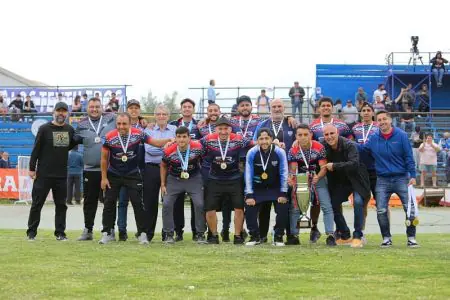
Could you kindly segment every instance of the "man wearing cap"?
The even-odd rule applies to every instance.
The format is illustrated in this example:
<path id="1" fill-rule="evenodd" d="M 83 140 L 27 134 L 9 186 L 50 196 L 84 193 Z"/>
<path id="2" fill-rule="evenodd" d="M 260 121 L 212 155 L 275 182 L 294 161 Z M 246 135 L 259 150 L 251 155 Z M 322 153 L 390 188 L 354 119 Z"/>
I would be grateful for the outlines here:
<path id="1" fill-rule="evenodd" d="M 289 95 L 290 99 L 291 97 L 292 111 L 293 116 L 295 119 L 296 110 L 298 110 L 300 122 L 302 122 L 302 117 L 303 97 L 305 96 L 305 92 L 303 88 L 299 86 L 299 84 L 297 80 L 295 83 L 294 81 L 294 86 L 290 88 Z"/>
<path id="2" fill-rule="evenodd" d="M 142 179 L 139 168 L 138 153 L 140 143 L 146 143 L 160 148 L 173 139 L 154 139 L 141 130 L 131 127 L 131 116 L 127 113 L 119 113 L 116 119 L 116 127 L 118 128 L 107 133 L 103 140 L 103 146 L 101 156 L 101 176 L 102 174 L 101 186 L 105 193 L 105 197 L 103 213 L 103 224 L 102 237 L 99 243 L 105 244 L 115 240 L 113 233 L 116 216 L 116 202 L 121 188 L 125 187 L 132 203 L 138 231 L 138 239 L 141 244 L 148 244 L 147 232 L 142 197 Z"/>
<path id="3" fill-rule="evenodd" d="M 347 105 L 342 108 L 342 114 L 343 120 L 351 130 L 353 127 L 356 123 L 358 119 L 358 110 L 353 104 L 351 99 L 347 100 Z"/>
<path id="4" fill-rule="evenodd" d="M 115 115 L 110 113 L 102 114 L 102 105 L 100 99 L 96 98 L 90 98 L 87 104 L 87 110 L 88 116 L 80 121 L 75 131 L 75 140 L 79 143 L 83 143 L 83 159 L 84 163 L 83 180 L 83 187 L 84 199 L 83 210 L 85 227 L 82 234 L 79 238 L 78 241 L 93 240 L 93 227 L 99 200 L 102 192 L 100 187 L 101 181 L 100 161 L 102 145 L 101 138 L 116 127 Z"/>
<path id="5" fill-rule="evenodd" d="M 161 165 L 160 175 L 162 193 L 164 197 L 162 214 L 163 222 L 164 242 L 170 244 L 175 242 L 174 235 L 175 226 L 173 208 L 176 201 L 179 195 L 189 194 L 194 205 L 195 221 L 195 240 L 199 243 L 206 243 L 204 233 L 206 229 L 204 213 L 204 198 L 202 177 L 200 171 L 200 162 L 204 152 L 200 142 L 191 140 L 189 128 L 182 126 L 176 129 L 176 142 L 165 149 Z"/>
<path id="6" fill-rule="evenodd" d="M 243 244 L 244 240 L 241 234 L 243 226 L 244 212 L 243 214 L 244 203 L 242 191 L 242 178 L 239 167 L 239 154 L 241 149 L 249 146 L 252 142 L 239 135 L 232 133 L 232 127 L 228 119 L 222 117 L 216 123 L 216 132 L 207 136 L 201 140 L 205 153 L 205 159 L 211 163 L 208 175 L 207 189 L 206 193 L 205 204 L 206 218 L 211 234 L 208 238 L 208 243 L 217 244 L 219 241 L 217 231 L 217 220 L 216 211 L 221 209 L 221 201 L 225 198 L 228 203 L 234 210 L 234 227 L 235 231 L 234 244 Z"/>
<path id="7" fill-rule="evenodd" d="M 198 121 L 194 119 L 193 115 L 195 111 L 195 103 L 191 98 L 186 98 L 181 101 L 181 111 L 182 117 L 177 120 L 170 122 L 170 124 L 179 127 L 183 126 L 188 128 L 190 137 L 193 140 L 198 140 L 202 137 L 198 129 L 197 125 Z M 174 205 L 173 211 L 176 236 L 176 241 L 180 241 L 183 239 L 183 235 L 185 223 L 184 208 L 185 194 L 180 194 L 177 199 Z M 194 206 L 191 198 L 191 228 L 193 235 L 193 239 L 197 239 L 195 223 L 196 225 Z"/>
<path id="8" fill-rule="evenodd" d="M 29 168 L 29 175 L 34 181 L 32 192 L 32 203 L 29 215 L 27 235 L 29 241 L 34 241 L 37 234 L 37 230 L 40 222 L 41 211 L 50 190 L 52 190 L 55 206 L 55 230 L 54 234 L 59 242 L 68 240 L 65 233 L 66 223 L 66 215 L 67 207 L 66 203 L 67 191 L 67 172 L 68 152 L 75 146 L 74 133 L 73 127 L 65 123 L 68 115 L 68 107 L 66 103 L 62 102 L 57 102 L 54 108 L 53 116 L 54 120 L 40 127 L 36 136 L 35 143 L 31 154 Z"/>

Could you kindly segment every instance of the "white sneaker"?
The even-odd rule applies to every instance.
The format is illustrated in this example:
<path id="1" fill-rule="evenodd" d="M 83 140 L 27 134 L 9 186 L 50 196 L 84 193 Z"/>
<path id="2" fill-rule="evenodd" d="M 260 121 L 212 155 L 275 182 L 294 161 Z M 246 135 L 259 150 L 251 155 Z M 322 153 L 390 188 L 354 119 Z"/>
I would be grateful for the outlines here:
<path id="1" fill-rule="evenodd" d="M 102 237 L 99 241 L 99 244 L 106 244 L 112 241 L 115 241 L 115 239 L 112 235 L 107 233 L 108 232 L 104 232 L 102 233 Z"/>
<path id="2" fill-rule="evenodd" d="M 148 235 L 144 232 L 143 232 L 139 235 L 138 240 L 140 245 L 148 245 L 149 243 L 147 236 Z"/>

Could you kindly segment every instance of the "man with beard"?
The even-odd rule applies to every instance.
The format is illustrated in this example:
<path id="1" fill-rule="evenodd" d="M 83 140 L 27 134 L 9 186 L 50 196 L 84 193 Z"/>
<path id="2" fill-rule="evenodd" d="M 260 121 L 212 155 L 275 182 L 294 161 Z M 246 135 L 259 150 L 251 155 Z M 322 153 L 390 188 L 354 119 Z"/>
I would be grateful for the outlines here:
<path id="1" fill-rule="evenodd" d="M 197 126 L 198 121 L 194 119 L 193 115 L 195 111 L 195 103 L 192 99 L 186 98 L 181 101 L 181 111 L 182 117 L 177 120 L 170 122 L 170 124 L 179 127 L 184 127 L 188 128 L 190 137 L 193 140 L 198 140 L 202 137 Z M 180 194 L 177 199 L 174 205 L 173 210 L 173 214 L 175 230 L 176 236 L 175 241 L 183 241 L 183 236 L 185 223 L 184 208 L 185 194 Z M 191 198 L 190 202 L 191 204 L 191 228 L 193 236 L 191 237 L 195 240 L 197 238 L 196 229 L 196 225 L 194 206 Z"/>
<path id="2" fill-rule="evenodd" d="M 82 234 L 79 238 L 78 241 L 93 240 L 93 230 L 94 222 L 99 200 L 102 192 L 100 187 L 101 181 L 100 160 L 102 144 L 101 143 L 101 137 L 105 135 L 116 127 L 114 114 L 102 114 L 102 105 L 100 99 L 96 98 L 91 98 L 87 104 L 87 110 L 88 116 L 80 121 L 75 132 L 75 140 L 79 143 L 83 143 L 83 159 L 84 163 L 83 180 L 83 187 L 84 199 L 83 210 L 85 227 Z"/>
<path id="3" fill-rule="evenodd" d="M 29 214 L 27 236 L 29 241 L 34 241 L 37 234 L 37 230 L 40 222 L 41 212 L 43 206 L 50 191 L 52 190 L 55 206 L 55 229 L 54 234 L 59 242 L 68 240 L 65 233 L 66 223 L 66 215 L 67 207 L 66 203 L 67 191 L 67 172 L 68 152 L 75 146 L 74 133 L 73 127 L 65 123 L 68 115 L 68 105 L 63 102 L 59 102 L 55 105 L 53 114 L 54 120 L 40 127 L 36 136 L 35 143 L 31 154 L 29 168 L 29 176 L 35 180 L 33 184 L 32 195 L 32 203 Z"/>
<path id="4" fill-rule="evenodd" d="M 313 135 L 313 139 L 320 142 L 324 142 L 323 127 L 327 124 L 333 124 L 338 130 L 339 135 L 348 138 L 352 138 L 352 133 L 350 129 L 344 121 L 337 119 L 332 116 L 333 108 L 333 102 L 331 98 L 326 97 L 322 97 L 318 103 L 319 114 L 319 118 L 312 121 L 310 125 L 310 129 Z M 317 225 L 320 213 L 320 205 L 313 205 L 311 208 L 311 214 L 312 226 L 310 236 L 310 242 L 315 243 L 320 239 L 321 234 L 317 227 Z"/>

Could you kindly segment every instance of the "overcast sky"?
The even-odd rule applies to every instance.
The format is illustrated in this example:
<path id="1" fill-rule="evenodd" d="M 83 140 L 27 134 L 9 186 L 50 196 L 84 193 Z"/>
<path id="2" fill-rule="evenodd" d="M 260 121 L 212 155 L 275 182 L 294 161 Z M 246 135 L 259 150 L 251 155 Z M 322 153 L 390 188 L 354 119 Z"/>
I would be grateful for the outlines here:
<path id="1" fill-rule="evenodd" d="M 385 55 L 392 51 L 409 51 L 411 34 L 420 36 L 419 49 L 423 51 L 450 50 L 450 41 L 444 21 L 437 20 L 450 12 L 450 1 L 323 1 L 212 1 L 83 1 L 15 1 L 2 1 L 0 66 L 28 78 L 56 85 L 130 84 L 129 97 L 140 97 L 150 88 L 160 97 L 176 89 L 183 96 L 193 96 L 188 87 L 207 86 L 210 78 L 214 78 L 219 86 L 289 86 L 297 79 L 301 85 L 315 85 L 315 65 L 319 63 L 348 64 L 385 64 Z"/>

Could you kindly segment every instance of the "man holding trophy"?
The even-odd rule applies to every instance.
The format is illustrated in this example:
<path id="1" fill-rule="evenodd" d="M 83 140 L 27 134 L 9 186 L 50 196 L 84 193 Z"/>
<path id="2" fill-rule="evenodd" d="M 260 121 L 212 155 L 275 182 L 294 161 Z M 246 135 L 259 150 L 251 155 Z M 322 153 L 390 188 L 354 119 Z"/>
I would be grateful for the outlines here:
<path id="1" fill-rule="evenodd" d="M 284 246 L 283 240 L 284 230 L 288 221 L 287 187 L 288 169 L 286 154 L 284 150 L 272 143 L 273 139 L 272 134 L 269 128 L 262 128 L 258 131 L 257 138 L 258 145 L 254 146 L 247 154 L 245 169 L 245 216 L 248 228 L 250 232 L 250 240 L 245 244 L 248 246 L 253 246 L 261 243 L 260 231 L 258 223 L 258 217 L 261 203 L 272 202 L 274 203 L 276 215 L 276 223 L 274 227 L 274 235 L 273 246 Z"/>
<path id="2" fill-rule="evenodd" d="M 288 155 L 290 178 L 289 183 L 294 186 L 290 210 L 290 234 L 286 244 L 291 245 L 296 245 L 300 244 L 299 237 L 299 227 L 306 228 L 311 228 L 311 220 L 307 213 L 311 200 L 318 201 L 323 212 L 325 229 L 327 235 L 326 244 L 329 246 L 336 246 L 334 234 L 333 213 L 327 182 L 325 176 L 327 172 L 325 168 L 320 168 L 328 163 L 326 157 L 324 146 L 320 143 L 316 141 L 312 141 L 312 135 L 309 126 L 305 124 L 300 124 L 296 129 L 295 135 L 297 140 L 289 151 Z"/>

